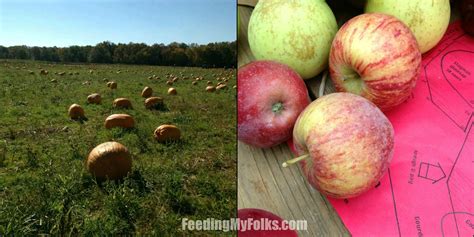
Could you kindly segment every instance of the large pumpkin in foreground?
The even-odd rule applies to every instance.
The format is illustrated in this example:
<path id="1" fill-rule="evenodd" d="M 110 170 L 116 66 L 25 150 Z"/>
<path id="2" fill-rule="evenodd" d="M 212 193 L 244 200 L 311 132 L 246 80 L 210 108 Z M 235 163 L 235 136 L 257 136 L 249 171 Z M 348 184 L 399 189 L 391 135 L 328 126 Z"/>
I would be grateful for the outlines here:
<path id="1" fill-rule="evenodd" d="M 120 179 L 124 177 L 131 171 L 132 165 L 132 161 L 131 156 L 127 148 L 123 145 L 117 142 L 106 142 L 97 146 L 90 152 L 86 162 L 86 166 L 88 171 L 99 180 L 103 180 L 107 179 L 114 180 Z"/>

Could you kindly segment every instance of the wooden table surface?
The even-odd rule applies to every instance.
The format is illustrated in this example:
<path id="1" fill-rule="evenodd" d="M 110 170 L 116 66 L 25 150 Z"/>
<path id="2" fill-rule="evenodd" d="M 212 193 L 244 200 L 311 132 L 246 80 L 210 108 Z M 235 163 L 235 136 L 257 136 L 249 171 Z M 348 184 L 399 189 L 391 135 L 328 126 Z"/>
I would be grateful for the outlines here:
<path id="1" fill-rule="evenodd" d="M 285 144 L 268 149 L 260 149 L 238 142 L 238 208 L 258 208 L 267 210 L 276 214 L 287 220 L 306 220 L 308 225 L 307 231 L 300 231 L 299 236 L 351 236 L 333 208 L 324 196 L 314 189 L 306 182 L 299 165 L 282 168 L 281 164 L 294 156 Z M 247 24 L 253 7 L 238 5 L 238 12 L 241 23 L 238 41 L 238 67 L 245 65 L 254 59 L 249 47 L 247 39 Z M 321 79 L 321 74 L 315 78 L 305 81 L 309 89 L 312 99 L 317 98 Z M 335 91 L 329 80 L 326 80 L 325 94 Z M 249 6 L 256 1 L 247 0 Z"/>

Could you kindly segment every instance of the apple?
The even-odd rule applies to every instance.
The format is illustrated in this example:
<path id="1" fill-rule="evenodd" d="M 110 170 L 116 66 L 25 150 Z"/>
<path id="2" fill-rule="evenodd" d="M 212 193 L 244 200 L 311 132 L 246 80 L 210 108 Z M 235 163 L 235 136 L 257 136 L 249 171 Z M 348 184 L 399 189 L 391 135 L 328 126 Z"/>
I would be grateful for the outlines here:
<path id="1" fill-rule="evenodd" d="M 428 51 L 436 45 L 440 41 L 448 26 L 450 17 L 450 5 L 449 0 L 382 0 L 368 0 L 366 5 L 365 12 L 370 13 L 374 12 L 383 13 L 395 16 L 407 25 L 416 37 L 421 52 L 424 53 Z"/>
<path id="2" fill-rule="evenodd" d="M 304 111 L 299 115 L 293 130 L 293 143 L 295 151 L 299 157 L 283 163 L 283 168 L 299 161 L 304 174 L 311 185 L 325 195 L 336 198 L 349 198 L 357 196 L 374 187 L 379 181 L 389 166 L 393 155 L 394 139 L 394 133 L 392 125 L 380 109 L 368 100 L 355 94 L 339 92 L 326 95 L 319 98 L 306 107 Z"/>
<path id="3" fill-rule="evenodd" d="M 287 140 L 291 137 L 293 126 L 299 114 L 310 102 L 308 91 L 303 80 L 296 72 L 286 65 L 277 62 L 269 61 L 254 61 L 238 69 L 238 137 L 242 142 L 258 147 L 265 148 L 277 145 Z"/>
<path id="4" fill-rule="evenodd" d="M 295 70 L 302 78 L 306 79 L 314 77 L 327 67 L 327 63 L 330 45 L 338 27 L 335 17 L 333 13 L 325 1 L 321 0 L 301 0 L 297 1 L 279 0 L 274 0 L 270 1 L 259 1 L 253 11 L 249 21 L 248 36 L 249 45 L 252 52 L 256 59 L 261 60 L 273 60 L 286 64 Z"/>
<path id="5" fill-rule="evenodd" d="M 240 222 L 246 221 L 246 226 L 244 227 L 248 229 L 243 230 L 241 224 L 238 233 L 238 237 L 268 237 L 272 236 L 287 237 L 297 237 L 298 235 L 296 231 L 287 229 L 288 227 L 282 225 L 283 219 L 280 217 L 268 211 L 260 209 L 250 208 L 238 209 L 238 217 Z M 263 224 L 259 224 L 264 222 L 270 223 L 270 226 Z M 255 225 L 255 222 L 259 222 L 257 229 Z M 249 227 L 249 225 L 252 221 L 252 226 Z M 278 227 L 281 230 L 276 230 Z M 268 227 L 272 227 L 269 230 Z M 275 227 L 276 229 L 271 229 Z M 285 228 L 286 230 L 281 229 Z"/>
<path id="6" fill-rule="evenodd" d="M 389 110 L 405 101 L 410 96 L 420 72 L 421 64 L 421 54 L 415 38 L 407 26 L 395 17 L 377 13 L 371 13 L 357 16 L 351 19 L 342 26 L 336 35 L 332 44 L 329 59 L 329 72 L 336 90 L 340 92 L 349 92 L 363 96 L 371 101 L 384 111 Z"/>

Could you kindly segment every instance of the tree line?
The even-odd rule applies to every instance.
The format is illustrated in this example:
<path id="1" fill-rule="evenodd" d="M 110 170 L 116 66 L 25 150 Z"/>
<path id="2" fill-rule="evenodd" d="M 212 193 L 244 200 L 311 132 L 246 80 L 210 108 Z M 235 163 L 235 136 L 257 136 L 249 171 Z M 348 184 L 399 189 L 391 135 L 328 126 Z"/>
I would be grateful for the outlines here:
<path id="1" fill-rule="evenodd" d="M 210 43 L 206 45 L 190 44 L 180 43 L 174 42 L 167 45 L 161 44 L 154 44 L 150 46 L 143 43 L 116 44 L 108 41 L 104 41 L 94 46 L 47 47 L 12 46 L 8 47 L 0 46 L 0 58 L 5 59 L 25 59 L 69 63 L 109 63 L 132 64 L 157 65 L 168 66 L 187 66 L 210 67 L 236 67 L 237 61 L 237 48 L 236 41 L 232 42 L 224 42 Z"/>

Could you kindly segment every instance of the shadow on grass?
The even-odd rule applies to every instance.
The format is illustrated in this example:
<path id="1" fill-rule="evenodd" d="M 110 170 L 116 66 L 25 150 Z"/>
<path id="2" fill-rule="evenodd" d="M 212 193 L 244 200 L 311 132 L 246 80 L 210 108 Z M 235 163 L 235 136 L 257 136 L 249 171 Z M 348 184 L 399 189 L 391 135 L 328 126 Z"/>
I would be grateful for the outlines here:
<path id="1" fill-rule="evenodd" d="M 168 203 L 174 212 L 177 213 L 184 215 L 191 215 L 195 214 L 196 210 L 196 206 L 192 198 L 188 196 L 179 196 L 181 197 L 172 198 L 168 199 Z"/>
<path id="2" fill-rule="evenodd" d="M 104 193 L 110 194 L 110 189 L 107 188 L 109 185 L 118 186 L 124 185 L 130 188 L 136 189 L 138 191 L 138 195 L 140 196 L 144 196 L 146 194 L 150 192 L 150 188 L 145 184 L 147 183 L 145 179 L 141 174 L 139 170 L 133 170 L 132 172 L 128 174 L 129 175 L 125 177 L 117 180 L 113 180 L 93 178 L 92 179 Z"/>
<path id="3" fill-rule="evenodd" d="M 75 119 L 70 119 L 77 122 L 78 122 L 82 124 L 84 124 L 85 121 L 86 123 L 89 119 L 86 117 L 82 117 Z"/>
<path id="4" fill-rule="evenodd" d="M 151 110 L 155 110 L 163 112 L 168 112 L 171 110 L 163 103 L 157 103 L 157 104 L 150 108 L 148 109 Z"/>
<path id="5" fill-rule="evenodd" d="M 138 134 L 139 130 L 138 129 L 134 127 L 135 128 L 128 128 L 116 127 L 111 129 L 112 130 L 112 134 L 113 138 L 119 138 L 126 134 L 131 133 Z"/>
<path id="6" fill-rule="evenodd" d="M 158 142 L 161 144 L 167 147 L 174 147 L 178 149 L 182 149 L 186 148 L 189 144 L 190 143 L 185 140 L 181 139 L 180 140 L 170 141 Z"/>

